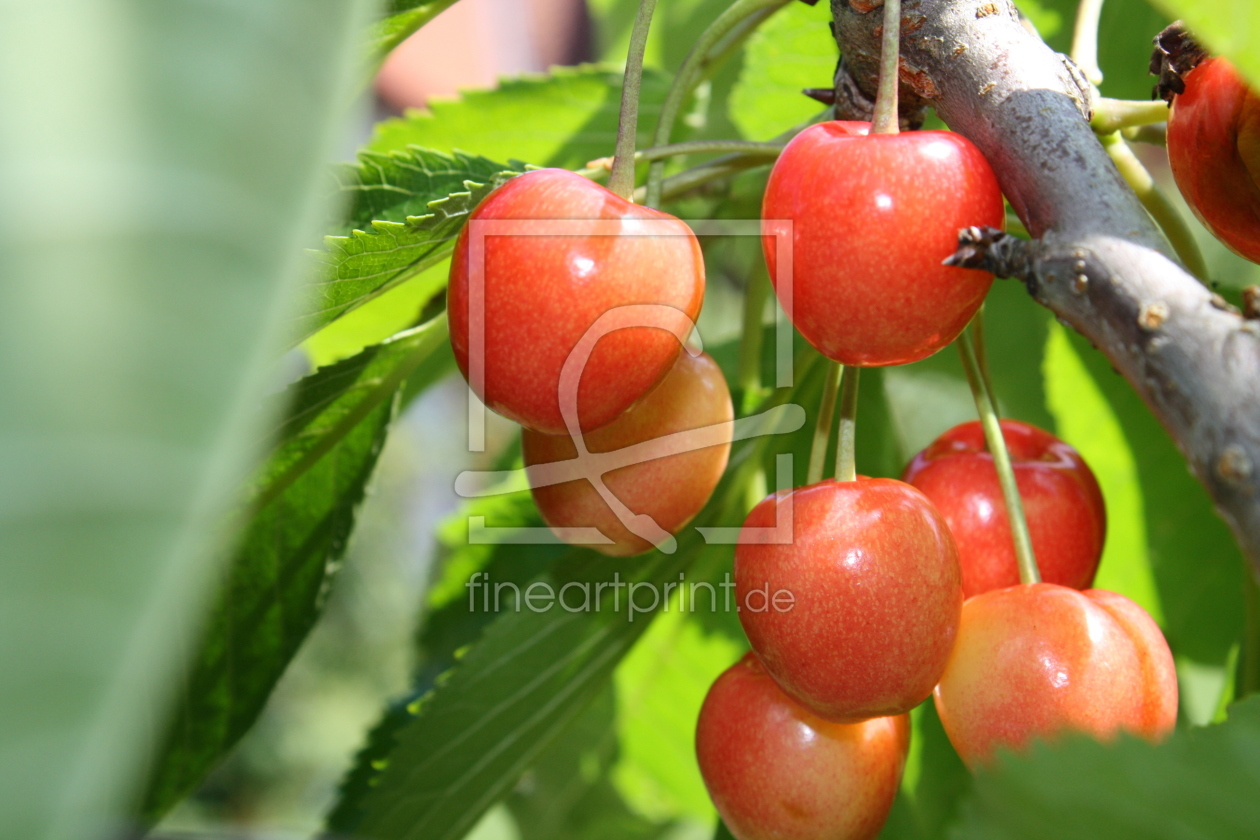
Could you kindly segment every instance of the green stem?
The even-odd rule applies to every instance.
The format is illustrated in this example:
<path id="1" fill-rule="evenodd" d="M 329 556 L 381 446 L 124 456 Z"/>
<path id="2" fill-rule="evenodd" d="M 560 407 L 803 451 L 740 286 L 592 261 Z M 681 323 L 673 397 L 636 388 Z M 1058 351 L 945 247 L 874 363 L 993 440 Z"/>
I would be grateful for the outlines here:
<path id="1" fill-rule="evenodd" d="M 738 140 L 708 140 L 684 142 L 663 146 L 657 146 L 635 151 L 634 158 L 636 162 L 660 160 L 674 156 L 700 154 L 736 153 L 774 159 L 780 154 L 785 144 L 773 141 L 761 142 Z M 585 177 L 592 178 L 608 170 L 606 158 L 591 163 L 586 167 L 574 172 Z"/>
<path id="2" fill-rule="evenodd" d="M 676 197 L 713 181 L 722 179 L 746 170 L 766 163 L 766 157 L 741 154 L 722 157 L 702 165 L 688 169 L 665 179 L 662 185 L 662 197 L 666 199 Z M 636 202 L 645 203 L 646 186 L 638 187 L 634 196 Z"/>
<path id="3" fill-rule="evenodd" d="M 742 393 L 741 414 L 747 415 L 760 397 L 762 388 L 761 373 L 761 355 L 764 335 L 763 320 L 766 300 L 769 296 L 770 284 L 763 265 L 758 262 L 758 266 L 750 273 L 744 299 L 743 330 L 740 348 L 738 383 Z"/>
<path id="4" fill-rule="evenodd" d="M 1124 139 L 1117 132 L 1100 138 L 1103 145 L 1125 180 L 1134 191 L 1144 207 L 1160 227 L 1188 271 L 1206 284 L 1208 280 L 1208 267 L 1188 224 L 1137 157 Z"/>
<path id="5" fill-rule="evenodd" d="M 676 75 L 664 101 L 654 134 L 653 145 L 660 146 L 668 143 L 678 116 L 686 99 L 703 79 L 709 67 L 717 64 L 742 38 L 737 37 L 723 46 L 722 41 L 751 17 L 758 16 L 763 19 L 767 14 L 787 4 L 791 0 L 736 0 L 700 34 Z M 661 186 L 664 170 L 664 162 L 656 162 L 649 169 L 645 204 L 652 207 L 659 206 L 661 199 Z M 755 26 L 741 28 L 740 35 L 745 37 L 752 32 Z"/>
<path id="6" fill-rule="evenodd" d="M 1102 97 L 1097 99 L 1094 104 L 1094 114 L 1090 123 L 1092 129 L 1099 135 L 1108 135 L 1123 129 L 1159 123 L 1168 121 L 1169 106 L 1161 100 L 1147 101 L 1122 100 Z"/>
<path id="7" fill-rule="evenodd" d="M 1078 7 L 1071 50 L 1071 56 L 1091 84 L 1096 86 L 1102 83 L 1103 75 L 1098 64 L 1098 42 L 1099 24 L 1103 0 L 1080 0 Z"/>
<path id="8" fill-rule="evenodd" d="M 1024 584 L 1038 583 L 1041 579 L 1034 555 L 1023 505 L 987 377 L 980 367 L 971 331 L 966 329 L 959 337 L 958 345 L 969 384 L 973 394 L 988 448 L 993 458 L 1006 506 L 1014 543 L 1020 581 Z"/>
<path id="9" fill-rule="evenodd" d="M 635 174 L 635 150 L 643 60 L 652 17 L 657 0 L 641 0 L 631 35 L 623 83 L 620 115 L 613 167 L 607 187 L 614 193 L 628 199 L 633 198 Z"/>
<path id="10" fill-rule="evenodd" d="M 812 485 L 822 481 L 827 446 L 829 442 L 839 383 L 844 366 L 831 362 L 826 376 L 809 459 L 806 483 Z"/>
<path id="11" fill-rule="evenodd" d="M 1121 129 L 1121 134 L 1127 140 L 1161 146 L 1167 146 L 1167 122 L 1161 122 Z"/>
<path id="12" fill-rule="evenodd" d="M 898 92 L 899 88 L 900 0 L 884 0 L 883 25 L 880 66 L 880 76 L 875 105 L 872 127 L 872 134 L 899 134 L 899 113 Z"/>
<path id="13" fill-rule="evenodd" d="M 856 481 L 856 417 L 860 368 L 855 366 L 839 366 L 841 370 L 840 399 L 840 416 L 836 460 L 835 481 Z"/>

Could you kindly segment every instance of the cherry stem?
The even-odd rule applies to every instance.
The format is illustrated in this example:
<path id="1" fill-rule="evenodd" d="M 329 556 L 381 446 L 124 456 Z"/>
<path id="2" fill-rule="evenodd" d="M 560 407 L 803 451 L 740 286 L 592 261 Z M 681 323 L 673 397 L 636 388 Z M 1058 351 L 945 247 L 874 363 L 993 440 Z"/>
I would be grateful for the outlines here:
<path id="1" fill-rule="evenodd" d="M 883 25 L 879 83 L 874 109 L 872 134 L 899 134 L 899 106 L 898 101 L 899 79 L 900 16 L 901 0 L 884 0 Z"/>
<path id="2" fill-rule="evenodd" d="M 808 466 L 806 484 L 812 485 L 822 481 L 826 451 L 828 446 L 838 391 L 839 381 L 844 367 L 836 363 L 829 363 L 819 408 Z"/>
<path id="3" fill-rule="evenodd" d="M 836 459 L 835 480 L 843 482 L 856 480 L 856 419 L 860 368 L 855 366 L 837 366 L 841 369 L 840 384 L 840 415 Z"/>
<path id="4" fill-rule="evenodd" d="M 678 143 L 664 146 L 656 146 L 636 151 L 634 157 L 636 162 L 660 160 L 675 156 L 698 154 L 736 153 L 757 156 L 770 160 L 776 158 L 781 152 L 785 144 L 773 141 L 761 142 L 738 140 L 703 140 Z M 591 178 L 608 171 L 615 158 L 603 158 L 589 163 L 583 169 L 575 170 L 576 174 Z"/>
<path id="5" fill-rule="evenodd" d="M 981 422 L 988 450 L 992 455 L 1008 513 L 1021 583 L 1028 584 L 1040 582 L 1041 578 L 1035 559 L 1022 500 L 992 395 L 992 387 L 978 359 L 973 331 L 978 334 L 983 327 L 978 316 L 959 337 L 958 344 L 963 364 Z"/>
<path id="6" fill-rule="evenodd" d="M 1103 75 L 1098 64 L 1098 44 L 1099 24 L 1103 0 L 1080 0 L 1078 7 L 1071 50 L 1071 56 L 1091 84 L 1096 86 L 1102 83 Z"/>
<path id="7" fill-rule="evenodd" d="M 1144 207 L 1162 230 L 1186 269 L 1206 285 L 1209 281 L 1209 272 L 1206 262 L 1189 225 L 1119 133 L 1113 133 L 1099 139 L 1124 179 L 1134 191 Z"/>
<path id="8" fill-rule="evenodd" d="M 698 37 L 677 73 L 664 101 L 652 141 L 655 146 L 662 146 L 668 143 L 683 104 L 712 68 L 756 28 L 758 24 L 776 10 L 787 4 L 791 0 L 736 0 L 711 23 Z M 664 174 L 664 161 L 653 163 L 649 169 L 645 205 L 658 208 L 661 200 L 661 185 Z"/>
<path id="9" fill-rule="evenodd" d="M 633 199 L 635 175 L 635 151 L 639 104 L 644 55 L 652 17 L 657 0 L 641 0 L 632 30 L 624 76 L 620 115 L 614 161 L 607 188 L 626 199 Z"/>
<path id="10" fill-rule="evenodd" d="M 1169 106 L 1161 100 L 1147 101 L 1124 100 L 1101 97 L 1094 102 L 1094 113 L 1089 125 L 1098 135 L 1109 135 L 1119 130 L 1166 122 L 1169 115 Z"/>
<path id="11" fill-rule="evenodd" d="M 764 268 L 759 264 L 749 275 L 744 301 L 743 330 L 740 347 L 738 383 L 742 393 L 741 412 L 745 415 L 749 414 L 761 396 L 762 387 L 761 372 L 761 354 L 764 334 L 763 321 L 766 301 L 769 296 L 770 284 Z"/>

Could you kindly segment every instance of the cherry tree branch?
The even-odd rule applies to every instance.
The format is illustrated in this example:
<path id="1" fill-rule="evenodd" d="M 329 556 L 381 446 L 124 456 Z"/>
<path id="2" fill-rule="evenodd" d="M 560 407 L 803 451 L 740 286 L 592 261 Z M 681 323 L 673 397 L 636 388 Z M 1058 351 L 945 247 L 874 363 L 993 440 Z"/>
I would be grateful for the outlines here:
<path id="1" fill-rule="evenodd" d="M 1010 0 L 903 0 L 901 81 L 907 109 L 933 104 L 945 123 L 977 144 L 992 164 L 1005 194 L 1035 240 L 1026 243 L 990 230 L 971 229 L 963 237 L 957 260 L 1023 280 L 1033 297 L 1102 350 L 1164 425 L 1206 488 L 1256 571 L 1260 566 L 1260 321 L 1247 320 L 1185 271 L 1089 127 L 1090 86 L 1073 63 L 1051 50 L 1020 21 Z M 869 96 L 875 91 L 879 56 L 880 0 L 832 0 L 837 38 L 851 79 L 841 80 Z"/>

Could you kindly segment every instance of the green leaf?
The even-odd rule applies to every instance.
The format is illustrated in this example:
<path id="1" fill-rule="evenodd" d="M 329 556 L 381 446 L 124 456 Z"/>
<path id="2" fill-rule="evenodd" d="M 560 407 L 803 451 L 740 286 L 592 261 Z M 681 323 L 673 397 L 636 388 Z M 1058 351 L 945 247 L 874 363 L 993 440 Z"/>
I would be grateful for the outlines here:
<path id="1" fill-rule="evenodd" d="M 56 3 L 6 3 L 0 34 L 0 101 L 5 127 L 0 134 L 0 272 L 7 296 L 0 310 L 0 587 L 0 811 L 6 838 L 86 838 L 118 833 L 166 714 L 172 688 L 202 620 L 225 536 L 221 524 L 266 416 L 256 411 L 298 282 L 291 258 L 325 213 L 314 185 L 342 130 L 361 4 L 339 0 L 224 0 L 202 3 L 64 1 Z"/>
<path id="2" fill-rule="evenodd" d="M 1253 88 L 1260 89 L 1260 56 L 1254 47 L 1260 40 L 1260 7 L 1249 0 L 1226 0 L 1214 3 L 1200 3 L 1193 0 L 1153 0 L 1154 4 L 1164 10 L 1170 17 L 1184 20 L 1196 37 L 1200 38 L 1212 52 L 1229 58 L 1249 80 Z"/>
<path id="3" fill-rule="evenodd" d="M 302 339 L 348 312 L 416 276 L 447 258 L 462 227 L 477 204 L 495 188 L 517 173 L 506 171 L 483 182 L 464 181 L 465 190 L 426 203 L 426 214 L 405 217 L 405 222 L 373 221 L 369 232 L 355 230 L 348 236 L 325 237 L 326 251 L 315 253 L 321 264 L 318 279 L 305 287 L 300 310 L 292 325 L 293 337 Z"/>
<path id="4" fill-rule="evenodd" d="M 495 90 L 467 91 L 459 99 L 432 101 L 427 111 L 410 111 L 403 117 L 380 122 L 367 150 L 383 153 L 419 146 L 446 152 L 462 148 L 497 160 L 521 160 L 542 166 L 578 169 L 590 161 L 613 154 L 620 108 L 621 69 L 603 65 L 587 65 L 576 68 L 554 68 L 549 75 L 532 75 L 502 80 Z M 647 71 L 642 80 L 639 121 L 639 148 L 647 146 L 668 87 L 668 78 L 659 72 Z"/>
<path id="5" fill-rule="evenodd" d="M 522 777 L 520 782 L 506 800 L 519 828 L 521 840 L 651 840 L 666 835 L 670 826 L 654 823 L 631 811 L 610 782 L 609 775 L 618 757 L 618 744 L 615 726 L 617 707 L 611 688 L 607 687 Z"/>
<path id="6" fill-rule="evenodd" d="M 1233 706 L 1226 724 L 1178 732 L 1160 747 L 1126 736 L 1110 747 L 1082 737 L 1066 738 L 1055 746 L 1037 745 L 1024 757 L 1009 756 L 975 777 L 975 792 L 964 808 L 965 817 L 952 836 L 969 840 L 1058 840 L 1069 837 L 1117 840 L 1184 840 L 1188 838 L 1237 838 L 1254 836 L 1260 821 L 1260 800 L 1253 794 L 1260 783 L 1260 699 L 1253 698 Z"/>
<path id="7" fill-rule="evenodd" d="M 430 204 L 466 190 L 466 182 L 489 183 L 513 167 L 481 157 L 460 152 L 448 153 L 414 146 L 385 153 L 365 151 L 359 153 L 357 162 L 333 165 L 334 200 L 344 208 L 344 228 L 336 233 L 347 236 L 352 230 L 364 228 L 374 221 L 404 222 L 410 217 L 430 214 Z"/>
<path id="8" fill-rule="evenodd" d="M 425 376 L 424 364 L 447 342 L 444 317 L 333 366 L 321 369 L 292 386 L 282 398 L 291 408 L 276 434 L 278 444 L 252 487 L 247 523 L 201 645 L 153 771 L 144 807 L 146 817 L 157 818 L 179 800 L 251 726 L 282 673 L 322 611 L 323 601 L 344 549 L 392 418 L 400 389 L 408 375 Z"/>
<path id="9" fill-rule="evenodd" d="M 1075 351 L 1063 327 L 1052 323 L 1043 368 L 1050 406 L 1056 418 L 1059 436 L 1079 451 L 1098 479 L 1106 503 L 1107 519 L 1106 544 L 1094 586 L 1123 594 L 1142 606 L 1157 622 L 1164 623 L 1163 611 L 1150 563 L 1146 540 L 1146 517 L 1135 458 L 1115 413 Z"/>
<path id="10" fill-rule="evenodd" d="M 831 17 L 829 5 L 825 3 L 809 6 L 803 3 L 792 3 L 775 14 L 753 34 L 746 45 L 743 67 L 728 103 L 731 118 L 744 137 L 755 140 L 768 140 L 817 114 L 823 106 L 800 93 L 804 88 L 831 88 L 838 56 L 836 43 L 828 27 Z"/>
<path id="11" fill-rule="evenodd" d="M 386 15 L 369 30 L 367 53 L 373 63 L 378 62 L 405 39 L 455 3 L 457 0 L 391 0 L 387 3 Z"/>

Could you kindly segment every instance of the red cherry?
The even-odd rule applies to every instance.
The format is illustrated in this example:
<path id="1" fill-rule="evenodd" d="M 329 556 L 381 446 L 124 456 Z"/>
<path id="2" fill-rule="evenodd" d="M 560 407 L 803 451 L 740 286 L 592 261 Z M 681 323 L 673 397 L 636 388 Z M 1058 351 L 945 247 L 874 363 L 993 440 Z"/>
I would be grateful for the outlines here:
<path id="1" fill-rule="evenodd" d="M 734 573 L 740 620 L 755 652 L 785 691 L 819 715 L 835 721 L 850 722 L 907 712 L 929 696 L 941 675 L 954 642 L 963 598 L 957 552 L 945 521 L 921 491 L 894 479 L 860 479 L 855 482 L 826 481 L 788 492 L 783 502 L 790 503 L 794 533 L 791 544 L 739 543 L 735 551 Z M 785 511 L 776 511 L 776 495 L 759 503 L 748 516 L 744 527 L 772 527 Z M 791 594 L 795 601 L 789 610 L 775 609 L 773 599 L 782 590 Z M 768 599 L 772 606 L 757 609 Z"/>
<path id="2" fill-rule="evenodd" d="M 1004 419 L 1001 423 L 1024 506 L 1036 560 L 1044 581 L 1084 590 L 1092 584 L 1104 544 L 1106 521 L 1104 501 L 1095 477 L 1077 451 L 1048 432 L 1021 422 Z M 1009 519 L 993 460 L 988 451 L 980 421 L 970 421 L 946 431 L 909 463 L 902 478 L 931 499 L 947 522 L 958 548 L 966 597 L 1020 583 Z"/>
<path id="3" fill-rule="evenodd" d="M 1156 742 L 1173 729 L 1176 722 L 1178 691 L 1172 655 L 1156 623 L 1137 605 L 1120 595 L 1102 590 L 1080 591 L 1052 584 L 1038 583 L 987 592 L 965 602 L 957 642 L 934 699 L 948 737 L 964 761 L 973 766 L 984 762 L 999 746 L 1018 750 L 1035 738 L 1048 738 L 1064 730 L 1078 730 L 1106 740 L 1122 729 Z"/>
<path id="4" fill-rule="evenodd" d="M 720 368 L 708 355 L 683 353 L 659 386 L 616 420 L 583 438 L 589 453 L 612 452 L 650 440 L 665 445 L 664 436 L 732 421 L 733 409 L 729 389 Z M 633 514 L 650 516 L 661 529 L 672 534 L 680 530 L 704 507 L 725 469 L 730 450 L 731 427 L 717 434 L 723 443 L 660 458 L 646 459 L 612 471 L 604 476 L 605 485 Z M 596 527 L 614 544 L 590 546 L 610 556 L 627 556 L 649 550 L 654 543 L 630 531 L 590 483 L 584 479 L 532 488 L 534 499 L 546 523 L 553 528 Z M 524 459 L 527 466 L 575 459 L 578 450 L 568 435 L 552 436 L 523 429 L 522 438 Z"/>
<path id="5" fill-rule="evenodd" d="M 694 320 L 699 314 L 704 294 L 704 267 L 698 242 L 688 227 L 673 216 L 634 204 L 572 172 L 546 168 L 515 177 L 493 192 L 475 208 L 459 237 L 452 262 L 448 298 L 451 340 L 459 367 L 467 379 L 470 371 L 470 238 L 474 222 L 489 220 L 592 220 L 605 226 L 584 236 L 581 226 L 552 235 L 487 235 L 484 241 L 484 386 L 477 394 L 491 409 L 531 429 L 552 434 L 566 433 L 559 396 L 561 370 L 571 351 L 596 320 L 614 308 L 635 304 L 664 304 Z M 658 327 L 636 326 L 615 331 L 600 339 L 582 372 L 577 402 L 582 430 L 593 430 L 612 421 L 653 388 L 671 368 L 681 349 L 679 338 Z M 644 236 L 644 222 L 656 226 Z"/>
<path id="6" fill-rule="evenodd" d="M 737 840 L 868 840 L 878 835 L 888 815 L 901 782 L 910 736 L 907 716 L 877 718 L 850 725 L 824 721 L 783 693 L 751 653 L 723 673 L 712 686 L 701 709 L 696 734 L 697 757 L 702 776 L 719 814 Z"/>
<path id="7" fill-rule="evenodd" d="M 929 356 L 953 340 L 976 312 L 992 284 L 992 275 L 981 271 L 941 265 L 956 250 L 959 230 L 969 226 L 1004 226 L 1004 205 L 994 173 L 980 151 L 961 135 L 937 130 L 870 136 L 868 122 L 834 122 L 818 124 L 800 133 L 786 146 L 770 174 L 762 208 L 764 252 L 775 287 L 796 329 L 823 354 L 846 365 L 886 365 L 907 363 Z M 771 220 L 792 220 L 791 271 L 780 272 L 775 237 L 769 234 Z M 785 283 L 791 282 L 791 307 L 785 299 Z"/>
<path id="8" fill-rule="evenodd" d="M 1191 208 L 1210 231 L 1233 251 L 1254 262 L 1260 262 L 1260 101 L 1229 62 L 1221 58 L 1208 58 L 1183 76 L 1186 91 L 1174 97 L 1168 120 L 1167 147 L 1174 180 Z"/>

